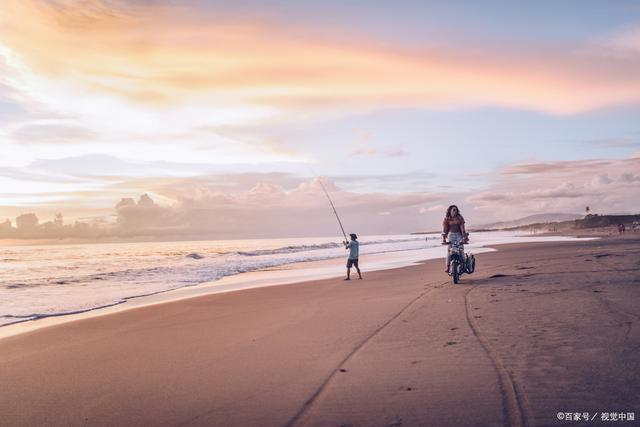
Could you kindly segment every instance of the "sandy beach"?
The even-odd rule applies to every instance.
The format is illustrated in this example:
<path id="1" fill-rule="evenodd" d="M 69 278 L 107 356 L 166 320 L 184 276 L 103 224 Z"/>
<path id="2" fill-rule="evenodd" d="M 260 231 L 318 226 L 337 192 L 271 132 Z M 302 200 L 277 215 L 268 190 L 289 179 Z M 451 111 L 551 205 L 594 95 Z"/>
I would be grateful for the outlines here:
<path id="1" fill-rule="evenodd" d="M 501 245 L 498 251 L 477 255 L 478 270 L 453 286 L 443 270 L 443 260 L 431 260 L 416 266 L 367 273 L 365 258 L 361 262 L 366 280 L 346 282 L 339 278 L 197 297 L 61 324 L 0 340 L 0 426 L 504 426 L 595 425 L 603 413 L 633 413 L 640 418 L 640 237 L 629 235 L 592 241 Z M 558 420 L 558 412 L 596 415 L 594 421 Z"/>

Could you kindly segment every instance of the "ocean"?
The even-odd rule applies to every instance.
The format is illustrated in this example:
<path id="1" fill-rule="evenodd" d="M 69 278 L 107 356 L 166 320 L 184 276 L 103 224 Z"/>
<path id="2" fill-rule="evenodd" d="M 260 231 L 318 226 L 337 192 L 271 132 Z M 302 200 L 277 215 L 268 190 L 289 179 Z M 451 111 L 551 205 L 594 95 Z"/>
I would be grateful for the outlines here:
<path id="1" fill-rule="evenodd" d="M 314 261 L 346 258 L 347 254 L 338 237 L 195 241 L 92 244 L 0 246 L 0 326 L 48 317 L 84 312 L 117 305 L 142 297 L 171 292 L 181 288 L 206 286 L 207 292 L 216 292 L 216 283 L 225 277 L 240 276 L 235 283 L 242 283 L 242 274 L 288 265 L 303 270 Z M 419 260 L 444 257 L 446 249 L 440 245 L 440 234 L 363 236 L 359 239 L 362 272 L 411 264 Z M 472 242 L 466 249 L 475 253 L 491 250 L 485 246 L 502 243 L 573 239 L 566 237 L 544 237 L 503 232 L 486 232 L 472 234 Z M 341 262 L 340 269 L 333 268 L 330 275 L 344 274 Z"/>

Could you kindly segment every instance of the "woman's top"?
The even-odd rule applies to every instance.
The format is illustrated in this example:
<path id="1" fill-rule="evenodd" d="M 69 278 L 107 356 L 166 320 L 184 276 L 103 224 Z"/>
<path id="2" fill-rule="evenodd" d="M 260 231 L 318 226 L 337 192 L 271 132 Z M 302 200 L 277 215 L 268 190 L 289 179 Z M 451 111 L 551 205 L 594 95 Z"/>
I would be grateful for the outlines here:
<path id="1" fill-rule="evenodd" d="M 462 233 L 463 228 L 465 223 L 463 216 L 459 214 L 454 217 L 450 218 L 445 217 L 443 224 L 443 231 L 445 234 L 452 233 Z"/>

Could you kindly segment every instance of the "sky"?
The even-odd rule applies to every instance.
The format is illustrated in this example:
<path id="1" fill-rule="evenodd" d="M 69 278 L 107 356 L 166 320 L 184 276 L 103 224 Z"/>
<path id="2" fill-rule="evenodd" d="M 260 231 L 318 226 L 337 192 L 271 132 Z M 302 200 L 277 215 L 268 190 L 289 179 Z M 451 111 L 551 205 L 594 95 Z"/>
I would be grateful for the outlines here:
<path id="1" fill-rule="evenodd" d="M 320 184 L 324 182 L 349 230 L 370 234 L 397 233 L 438 229 L 447 206 L 456 203 L 471 226 L 542 213 L 584 213 L 587 205 L 596 213 L 640 213 L 640 5 L 635 1 L 549 1 L 527 2 L 485 1 L 235 1 L 5 0 L 0 7 L 0 219 L 0 235 L 49 236 L 63 228 L 78 236 L 149 236 L 153 238 L 228 238 L 332 235 L 339 231 Z M 25 219 L 24 214 L 36 214 L 37 221 Z"/>

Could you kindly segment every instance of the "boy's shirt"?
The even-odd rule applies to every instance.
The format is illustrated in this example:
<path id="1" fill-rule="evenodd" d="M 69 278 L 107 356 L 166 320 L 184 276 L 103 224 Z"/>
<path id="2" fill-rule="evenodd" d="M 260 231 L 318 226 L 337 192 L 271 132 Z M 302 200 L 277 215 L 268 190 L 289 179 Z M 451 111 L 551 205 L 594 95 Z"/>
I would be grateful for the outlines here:
<path id="1" fill-rule="evenodd" d="M 350 250 L 349 255 L 349 259 L 357 259 L 359 256 L 359 242 L 356 240 L 351 240 L 347 245 L 347 246 Z"/>

